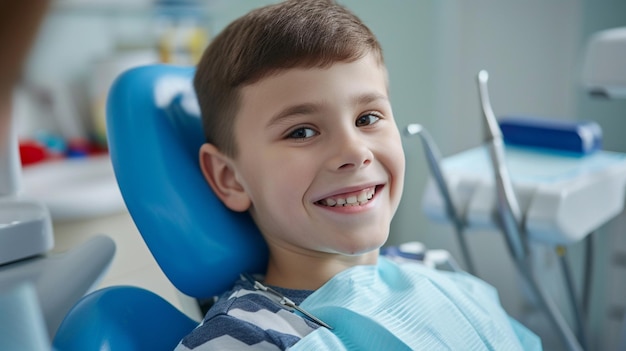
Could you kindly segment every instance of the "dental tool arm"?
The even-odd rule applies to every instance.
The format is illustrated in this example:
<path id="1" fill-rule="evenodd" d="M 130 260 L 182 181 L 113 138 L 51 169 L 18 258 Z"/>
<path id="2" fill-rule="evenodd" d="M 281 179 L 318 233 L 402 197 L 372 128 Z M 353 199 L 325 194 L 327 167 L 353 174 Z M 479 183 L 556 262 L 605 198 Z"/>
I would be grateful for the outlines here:
<path id="1" fill-rule="evenodd" d="M 457 211 L 452 199 L 448 185 L 441 169 L 441 159 L 439 150 L 427 131 L 419 124 L 409 124 L 405 130 L 406 135 L 411 136 L 418 135 L 423 145 L 424 151 L 430 170 L 445 203 L 446 213 L 453 223 L 455 228 L 463 256 L 467 267 L 467 271 L 472 275 L 476 275 L 475 267 L 472 259 L 469 250 L 464 234 L 464 223 Z"/>
<path id="2" fill-rule="evenodd" d="M 569 350 L 576 351 L 583 349 L 552 300 L 541 288 L 533 272 L 528 252 L 526 239 L 522 226 L 522 217 L 520 209 L 505 162 L 504 149 L 502 134 L 490 104 L 487 86 L 488 72 L 482 69 L 478 74 L 478 85 L 481 105 L 487 126 L 489 149 L 496 183 L 497 205 L 498 217 L 508 245 L 516 265 L 521 274 L 538 300 L 542 308 L 559 333 L 563 343 Z"/>
<path id="3" fill-rule="evenodd" d="M 478 82 L 481 105 L 485 119 L 487 123 L 488 143 L 490 155 L 493 163 L 497 194 L 497 206 L 499 219 L 504 231 L 510 250 L 516 259 L 522 259 L 527 256 L 527 244 L 521 230 L 522 217 L 520 208 L 516 198 L 505 162 L 504 145 L 501 132 L 490 103 L 487 86 L 488 74 L 485 70 L 481 70 L 478 75 Z"/>

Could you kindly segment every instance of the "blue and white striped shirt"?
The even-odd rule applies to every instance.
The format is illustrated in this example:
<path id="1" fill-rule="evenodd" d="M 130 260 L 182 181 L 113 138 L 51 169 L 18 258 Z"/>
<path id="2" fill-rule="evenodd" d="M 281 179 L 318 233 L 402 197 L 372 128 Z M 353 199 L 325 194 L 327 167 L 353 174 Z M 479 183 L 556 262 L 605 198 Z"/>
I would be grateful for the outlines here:
<path id="1" fill-rule="evenodd" d="M 232 290 L 222 295 L 210 309 L 201 323 L 181 341 L 175 351 L 242 350 L 285 350 L 292 346 L 302 338 L 320 326 L 294 313 L 280 303 L 280 299 L 274 295 L 254 289 L 253 284 L 243 279 L 236 282 Z M 275 287 L 271 287 L 298 304 L 299 304 L 313 292 L 308 290 L 294 290 Z"/>

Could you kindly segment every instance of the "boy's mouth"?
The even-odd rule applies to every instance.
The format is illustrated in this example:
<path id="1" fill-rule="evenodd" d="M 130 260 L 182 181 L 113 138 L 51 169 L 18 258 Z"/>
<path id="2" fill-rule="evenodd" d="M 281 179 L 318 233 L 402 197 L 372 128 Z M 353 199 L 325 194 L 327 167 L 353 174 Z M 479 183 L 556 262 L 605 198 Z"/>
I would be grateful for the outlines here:
<path id="1" fill-rule="evenodd" d="M 375 196 L 376 192 L 380 186 L 376 186 L 360 190 L 360 191 L 337 195 L 335 195 L 318 201 L 315 203 L 322 206 L 331 207 L 362 206 L 366 204 Z"/>

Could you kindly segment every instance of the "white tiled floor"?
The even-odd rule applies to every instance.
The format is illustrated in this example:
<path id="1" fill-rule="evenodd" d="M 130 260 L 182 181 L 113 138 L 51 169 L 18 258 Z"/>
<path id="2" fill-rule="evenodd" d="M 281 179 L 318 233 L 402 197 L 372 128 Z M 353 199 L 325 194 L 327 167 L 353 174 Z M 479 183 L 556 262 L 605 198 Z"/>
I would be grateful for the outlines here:
<path id="1" fill-rule="evenodd" d="M 178 291 L 169 281 L 161 270 L 148 249 L 135 226 L 127 211 L 104 217 L 54 223 L 55 243 L 53 252 L 64 252 L 96 235 L 106 235 L 113 239 L 116 245 L 116 253 L 110 268 L 99 284 L 98 288 L 116 285 L 131 285 L 141 287 L 151 291 L 159 295 L 197 321 L 201 318 L 199 310 L 195 306 L 192 299 Z"/>

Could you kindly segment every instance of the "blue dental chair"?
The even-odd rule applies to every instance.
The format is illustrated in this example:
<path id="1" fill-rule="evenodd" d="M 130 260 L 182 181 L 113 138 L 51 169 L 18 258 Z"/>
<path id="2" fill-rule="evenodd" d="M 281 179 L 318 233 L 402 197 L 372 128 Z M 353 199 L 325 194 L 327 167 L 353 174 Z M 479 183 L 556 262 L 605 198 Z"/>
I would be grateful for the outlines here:
<path id="1" fill-rule="evenodd" d="M 230 288 L 241 272 L 264 272 L 268 249 L 248 213 L 235 213 L 224 207 L 205 181 L 199 168 L 198 151 L 204 140 L 199 110 L 192 86 L 194 68 L 163 65 L 136 67 L 123 73 L 112 86 L 107 104 L 107 127 L 110 152 L 115 174 L 126 205 L 147 246 L 163 271 L 176 288 L 195 299 L 206 299 L 218 295 Z M 58 351 L 77 350 L 172 350 L 183 336 L 190 332 L 198 323 L 152 292 L 133 286 L 119 286 L 101 289 L 82 298 L 69 312 L 59 328 L 53 342 L 53 348 Z"/>

